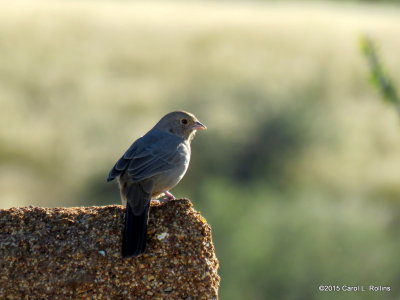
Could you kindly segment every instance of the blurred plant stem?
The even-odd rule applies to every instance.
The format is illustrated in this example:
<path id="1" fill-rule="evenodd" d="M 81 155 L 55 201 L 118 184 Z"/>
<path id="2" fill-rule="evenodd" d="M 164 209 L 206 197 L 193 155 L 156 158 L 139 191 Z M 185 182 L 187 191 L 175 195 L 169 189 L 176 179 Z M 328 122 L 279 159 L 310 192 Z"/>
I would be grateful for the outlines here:
<path id="1" fill-rule="evenodd" d="M 361 37 L 360 43 L 362 52 L 366 58 L 370 69 L 370 75 L 371 83 L 378 88 L 380 92 L 382 97 L 385 101 L 389 102 L 394 105 L 399 115 L 400 115 L 400 99 L 397 92 L 395 87 L 391 79 L 385 70 L 385 68 L 380 60 L 375 42 L 369 37 L 365 35 Z"/>

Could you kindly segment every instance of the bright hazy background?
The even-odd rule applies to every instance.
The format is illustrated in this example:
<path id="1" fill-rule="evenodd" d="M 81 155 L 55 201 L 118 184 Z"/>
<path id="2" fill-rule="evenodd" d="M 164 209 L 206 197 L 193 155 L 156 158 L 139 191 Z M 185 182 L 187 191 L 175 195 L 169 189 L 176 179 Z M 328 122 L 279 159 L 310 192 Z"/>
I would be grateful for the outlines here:
<path id="1" fill-rule="evenodd" d="M 145 2 L 109 1 L 27 2 L 1 2 L 0 17 L 0 207 L 102 205 L 120 203 L 116 184 L 104 182 L 108 171 L 133 140 L 144 134 L 163 114 L 176 109 L 190 110 L 209 127 L 208 131 L 199 133 L 193 143 L 192 164 L 186 177 L 174 191 L 177 197 L 189 197 L 211 224 L 221 268 L 221 299 L 237 300 L 282 299 L 400 299 L 400 120 L 394 109 L 383 102 L 375 89 L 369 84 L 367 64 L 359 49 L 360 34 L 368 34 L 380 45 L 379 52 L 396 85 L 400 87 L 400 5 L 338 2 Z M 360 286 L 379 285 L 391 287 L 392 292 L 318 292 L 318 285 Z"/>

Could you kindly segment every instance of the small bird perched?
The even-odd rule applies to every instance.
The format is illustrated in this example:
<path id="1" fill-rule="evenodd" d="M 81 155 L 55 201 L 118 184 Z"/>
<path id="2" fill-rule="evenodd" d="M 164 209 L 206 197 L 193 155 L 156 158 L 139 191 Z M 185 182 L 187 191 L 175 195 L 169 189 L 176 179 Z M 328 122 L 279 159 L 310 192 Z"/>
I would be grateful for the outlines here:
<path id="1" fill-rule="evenodd" d="M 122 252 L 123 257 L 137 256 L 145 252 L 147 227 L 151 198 L 157 198 L 163 194 L 170 200 L 176 198 L 168 191 L 176 186 L 183 177 L 188 168 L 191 152 L 190 144 L 197 130 L 205 130 L 206 126 L 199 122 L 193 114 L 183 111 L 174 111 L 166 115 L 147 133 L 135 141 L 110 171 L 107 181 L 118 180 L 122 202 L 126 203 L 125 226 L 123 233 Z"/>

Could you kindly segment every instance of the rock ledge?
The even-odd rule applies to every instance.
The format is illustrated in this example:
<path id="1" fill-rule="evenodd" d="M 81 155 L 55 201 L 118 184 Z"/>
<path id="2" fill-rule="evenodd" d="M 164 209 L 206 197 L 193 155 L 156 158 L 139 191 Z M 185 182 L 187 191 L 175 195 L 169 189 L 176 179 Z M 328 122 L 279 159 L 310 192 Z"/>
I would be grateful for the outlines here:
<path id="1" fill-rule="evenodd" d="M 51 208 L 28 207 L 5 209 L 0 210 L 0 299 L 78 299 L 217 299 L 220 278 L 217 273 L 218 263 L 213 246 L 210 227 L 202 216 L 192 208 L 191 202 L 186 198 L 162 204 L 151 206 L 146 254 L 136 258 L 123 259 L 120 254 L 121 236 L 124 214 L 124 207 L 117 205 L 97 207 Z"/>

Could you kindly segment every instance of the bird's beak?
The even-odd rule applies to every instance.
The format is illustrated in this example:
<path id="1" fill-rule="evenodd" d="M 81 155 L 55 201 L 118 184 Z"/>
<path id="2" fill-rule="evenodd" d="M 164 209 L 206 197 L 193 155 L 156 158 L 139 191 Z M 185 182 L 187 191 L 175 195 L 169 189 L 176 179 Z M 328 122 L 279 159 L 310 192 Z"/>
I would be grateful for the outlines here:
<path id="1" fill-rule="evenodd" d="M 205 130 L 208 128 L 205 125 L 198 121 L 196 121 L 192 127 L 192 129 L 197 130 Z"/>

